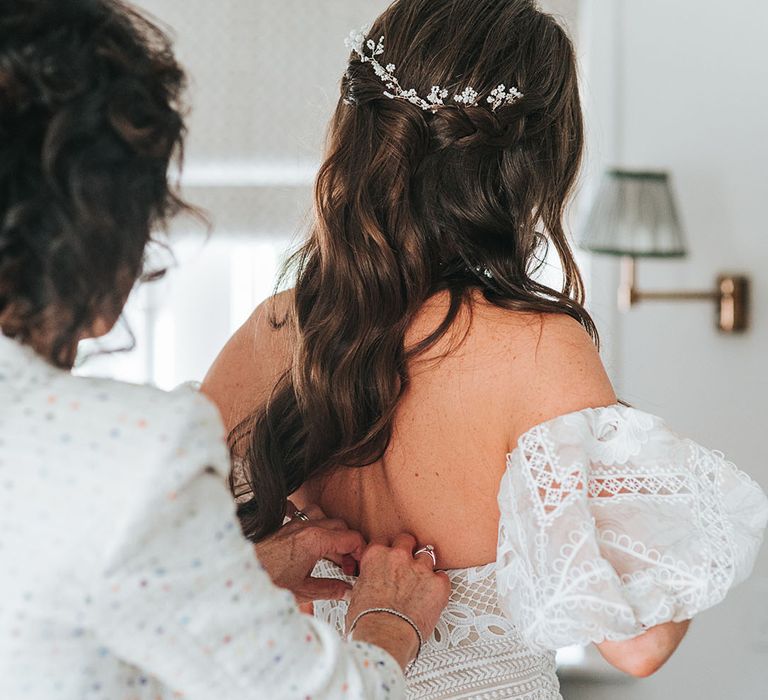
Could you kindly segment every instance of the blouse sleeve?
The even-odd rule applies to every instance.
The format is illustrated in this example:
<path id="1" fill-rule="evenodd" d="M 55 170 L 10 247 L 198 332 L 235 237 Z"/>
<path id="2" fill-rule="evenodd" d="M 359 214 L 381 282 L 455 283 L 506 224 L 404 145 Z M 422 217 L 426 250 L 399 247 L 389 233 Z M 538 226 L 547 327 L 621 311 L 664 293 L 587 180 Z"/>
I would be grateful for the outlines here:
<path id="1" fill-rule="evenodd" d="M 256 558 L 253 546 L 242 537 L 235 515 L 233 501 L 224 482 L 230 466 L 218 413 L 200 397 L 193 397 L 176 433 L 169 431 L 167 454 L 152 457 L 159 467 L 148 470 L 135 494 L 126 494 L 126 510 L 113 525 L 116 534 L 95 593 L 95 634 L 108 652 L 140 670 L 149 681 L 167 689 L 166 699 L 183 697 L 187 700 L 246 700 L 250 698 L 403 698 L 405 678 L 394 659 L 378 647 L 343 641 L 334 630 L 297 610 L 292 594 L 276 588 Z"/>
<path id="2" fill-rule="evenodd" d="M 622 406 L 586 410 L 555 419 L 524 433 L 509 460 L 499 493 L 500 519 L 497 586 L 501 605 L 533 649 L 555 649 L 570 645 L 631 638 L 660 623 L 686 620 L 721 601 L 730 588 L 749 576 L 757 555 L 768 516 L 768 501 L 758 485 L 718 453 L 671 433 L 659 418 Z"/>

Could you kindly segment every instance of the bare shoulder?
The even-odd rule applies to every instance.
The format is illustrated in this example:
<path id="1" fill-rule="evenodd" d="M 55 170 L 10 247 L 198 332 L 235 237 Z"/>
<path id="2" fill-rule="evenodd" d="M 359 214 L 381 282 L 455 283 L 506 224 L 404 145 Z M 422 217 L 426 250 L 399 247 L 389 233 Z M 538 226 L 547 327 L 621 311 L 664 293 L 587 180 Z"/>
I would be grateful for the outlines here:
<path id="1" fill-rule="evenodd" d="M 565 314 L 545 314 L 535 316 L 536 321 L 528 324 L 528 333 L 522 333 L 517 339 L 523 343 L 517 348 L 520 362 L 512 366 L 511 382 L 515 386 L 518 399 L 512 438 L 516 440 L 517 436 L 529 428 L 558 416 L 588 408 L 593 408 L 615 404 L 616 395 L 601 359 L 597 345 L 582 325 L 575 319 Z"/>
<path id="2" fill-rule="evenodd" d="M 433 396 L 441 401 L 451 400 L 464 405 L 473 396 L 473 414 L 485 425 L 496 425 L 507 434 L 510 446 L 515 444 L 519 435 L 534 426 L 555 417 L 583 409 L 611 405 L 617 400 L 594 340 L 579 322 L 565 313 L 545 313 L 511 310 L 488 302 L 477 293 L 470 304 L 463 308 L 449 333 L 419 359 L 413 368 L 412 377 L 425 372 L 434 379 L 426 385 Z M 434 296 L 424 307 L 411 328 L 410 344 L 415 344 L 437 328 L 447 312 L 450 300 L 446 294 Z M 425 394 L 421 400 L 430 400 L 430 394 Z"/>
<path id="3" fill-rule="evenodd" d="M 510 431 L 510 444 L 514 444 L 521 433 L 538 424 L 555 417 L 583 409 L 610 405 L 616 402 L 616 396 L 601 359 L 596 343 L 580 323 L 566 314 L 547 314 L 512 311 L 481 302 L 475 305 L 472 317 L 472 329 L 469 340 L 475 356 L 485 358 L 487 395 L 495 397 L 494 403 L 504 411 Z"/>
<path id="4" fill-rule="evenodd" d="M 271 297 L 258 306 L 250 317 L 228 342 L 214 362 L 203 383 L 201 389 L 218 407 L 229 432 L 267 400 L 280 377 L 289 369 L 292 352 L 291 311 L 293 291 L 289 290 Z"/>

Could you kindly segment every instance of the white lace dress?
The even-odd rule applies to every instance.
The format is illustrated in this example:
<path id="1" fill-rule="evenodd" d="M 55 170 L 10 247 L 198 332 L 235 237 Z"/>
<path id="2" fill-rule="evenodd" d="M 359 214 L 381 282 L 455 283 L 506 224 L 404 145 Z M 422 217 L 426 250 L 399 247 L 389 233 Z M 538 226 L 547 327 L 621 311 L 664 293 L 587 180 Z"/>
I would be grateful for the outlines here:
<path id="1" fill-rule="evenodd" d="M 553 651 L 564 646 L 630 638 L 659 623 L 686 620 L 723 599 L 729 589 L 750 575 L 768 518 L 768 501 L 759 486 L 720 454 L 670 432 L 658 417 L 619 405 L 582 411 L 554 419 L 526 432 L 508 458 L 498 497 L 501 512 L 497 561 L 485 567 L 448 571 L 454 587 L 450 603 L 409 676 L 409 699 L 555 700 L 560 698 Z M 344 631 L 345 603 L 319 603 L 315 614 Z M 334 565 L 321 562 L 315 575 L 342 576 Z"/>

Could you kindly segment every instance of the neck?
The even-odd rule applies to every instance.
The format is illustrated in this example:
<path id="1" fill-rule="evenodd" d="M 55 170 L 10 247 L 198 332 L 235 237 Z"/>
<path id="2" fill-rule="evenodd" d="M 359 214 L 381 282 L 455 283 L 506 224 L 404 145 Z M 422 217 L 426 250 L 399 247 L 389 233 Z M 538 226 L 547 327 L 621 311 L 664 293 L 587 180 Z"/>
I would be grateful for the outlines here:
<path id="1" fill-rule="evenodd" d="M 5 336 L 30 348 L 47 361 L 57 367 L 64 369 L 71 370 L 75 362 L 79 342 L 79 338 L 73 342 L 60 347 L 55 335 L 51 332 L 46 333 L 39 329 L 24 329 L 4 318 L 4 314 L 0 314 L 0 332 Z"/>

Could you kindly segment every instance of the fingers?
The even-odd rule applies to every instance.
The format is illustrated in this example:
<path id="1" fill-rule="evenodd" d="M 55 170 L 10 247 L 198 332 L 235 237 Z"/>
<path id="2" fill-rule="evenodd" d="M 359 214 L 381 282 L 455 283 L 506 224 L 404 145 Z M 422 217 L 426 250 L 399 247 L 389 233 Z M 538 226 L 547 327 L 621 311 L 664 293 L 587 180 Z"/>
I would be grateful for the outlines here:
<path id="1" fill-rule="evenodd" d="M 296 536 L 300 538 L 303 549 L 310 552 L 319 559 L 327 559 L 339 565 L 347 575 L 356 575 L 358 567 L 357 563 L 361 559 L 366 547 L 366 542 L 361 534 L 350 530 L 346 522 L 338 518 L 328 518 L 321 508 L 314 504 L 309 504 L 298 510 L 296 504 L 288 499 L 285 510 L 294 518 L 283 527 L 283 532 L 288 536 Z M 303 513 L 309 520 L 295 518 L 297 512 Z"/>
<path id="2" fill-rule="evenodd" d="M 339 518 L 329 518 L 320 507 L 314 504 L 309 504 L 300 510 L 293 501 L 288 500 L 286 507 L 286 515 L 294 522 L 298 521 L 305 524 L 312 523 L 312 525 L 334 530 L 341 530 L 348 529 L 348 524 L 343 520 Z M 306 516 L 309 520 L 299 519 L 295 518 L 298 512 Z"/>
<path id="3" fill-rule="evenodd" d="M 348 523 L 341 519 L 323 519 L 313 520 L 310 521 L 314 526 L 333 531 L 341 531 L 349 529 Z"/>
<path id="4" fill-rule="evenodd" d="M 286 516 L 288 520 L 282 527 L 292 530 L 311 525 L 337 530 L 348 529 L 347 523 L 341 519 L 332 519 L 328 518 L 322 509 L 318 506 L 314 504 L 309 504 L 302 508 L 300 508 L 290 499 L 286 501 Z"/>
<path id="5" fill-rule="evenodd" d="M 341 531 L 348 530 L 349 528 L 346 522 L 340 519 L 330 519 L 303 521 L 295 518 L 282 527 L 289 530 L 312 528 L 316 530 Z"/>
<path id="6" fill-rule="evenodd" d="M 392 544 L 392 548 L 407 551 L 412 556 L 417 544 L 416 540 L 411 534 L 403 533 L 397 536 L 396 536 Z"/>
<path id="7" fill-rule="evenodd" d="M 406 551 L 413 556 L 416 565 L 420 566 L 429 571 L 433 571 L 436 567 L 436 560 L 431 554 L 425 551 L 418 552 L 421 548 L 414 537 L 407 533 L 402 533 L 395 538 L 392 545 L 392 549 Z M 435 549 L 432 547 L 427 547 L 433 554 Z"/>
<path id="8" fill-rule="evenodd" d="M 326 519 L 326 515 L 320 507 L 314 504 L 309 504 L 300 510 L 312 521 L 317 521 Z"/>
<path id="9" fill-rule="evenodd" d="M 320 549 L 319 558 L 333 558 L 342 559 L 346 556 L 352 557 L 356 562 L 360 560 L 366 548 L 366 542 L 363 536 L 358 532 L 347 529 L 330 529 L 318 528 L 318 535 L 320 535 Z"/>
<path id="10" fill-rule="evenodd" d="M 416 565 L 421 566 L 426 569 L 430 571 L 434 571 L 436 564 L 432 559 L 433 558 L 426 553 L 422 553 L 414 556 Z"/>
<path id="11" fill-rule="evenodd" d="M 326 600 L 343 600 L 352 589 L 351 585 L 338 579 L 330 579 L 309 577 L 296 593 L 303 602 Z"/>
<path id="12" fill-rule="evenodd" d="M 349 613 L 352 617 L 361 610 L 378 607 L 392 608 L 410 616 L 425 636 L 432 633 L 449 598 L 451 587 L 447 573 L 434 571 L 432 558 L 428 551 L 414 558 L 414 552 L 417 548 L 417 540 L 410 534 L 404 533 L 397 536 L 389 547 L 384 544 L 370 544 L 361 563 L 361 572 L 351 596 Z"/>
<path id="13" fill-rule="evenodd" d="M 449 596 L 451 589 L 451 582 L 450 578 L 446 572 L 441 570 L 434 572 L 435 576 L 439 578 L 443 584 L 445 589 L 447 590 Z"/>
<path id="14" fill-rule="evenodd" d="M 329 554 L 325 558 L 341 568 L 345 576 L 357 576 L 358 572 L 358 560 L 353 555 L 347 554 L 340 555 L 338 554 Z"/>
<path id="15" fill-rule="evenodd" d="M 291 519 L 295 518 L 297 512 L 303 513 L 310 520 L 315 520 L 317 521 L 326 519 L 326 516 L 320 507 L 314 504 L 309 504 L 303 508 L 299 508 L 292 500 L 288 499 L 286 502 L 286 516 Z"/>
<path id="16" fill-rule="evenodd" d="M 359 566 L 359 560 L 351 555 L 343 555 L 340 565 L 344 574 L 348 576 L 355 576 L 358 574 Z"/>
<path id="17" fill-rule="evenodd" d="M 346 522 L 340 519 L 326 519 L 317 521 L 311 521 L 310 526 L 316 530 L 325 531 L 328 543 L 325 557 L 343 568 L 345 573 L 353 576 L 357 570 L 357 566 L 368 544 L 362 534 L 356 531 L 350 530 Z"/>

